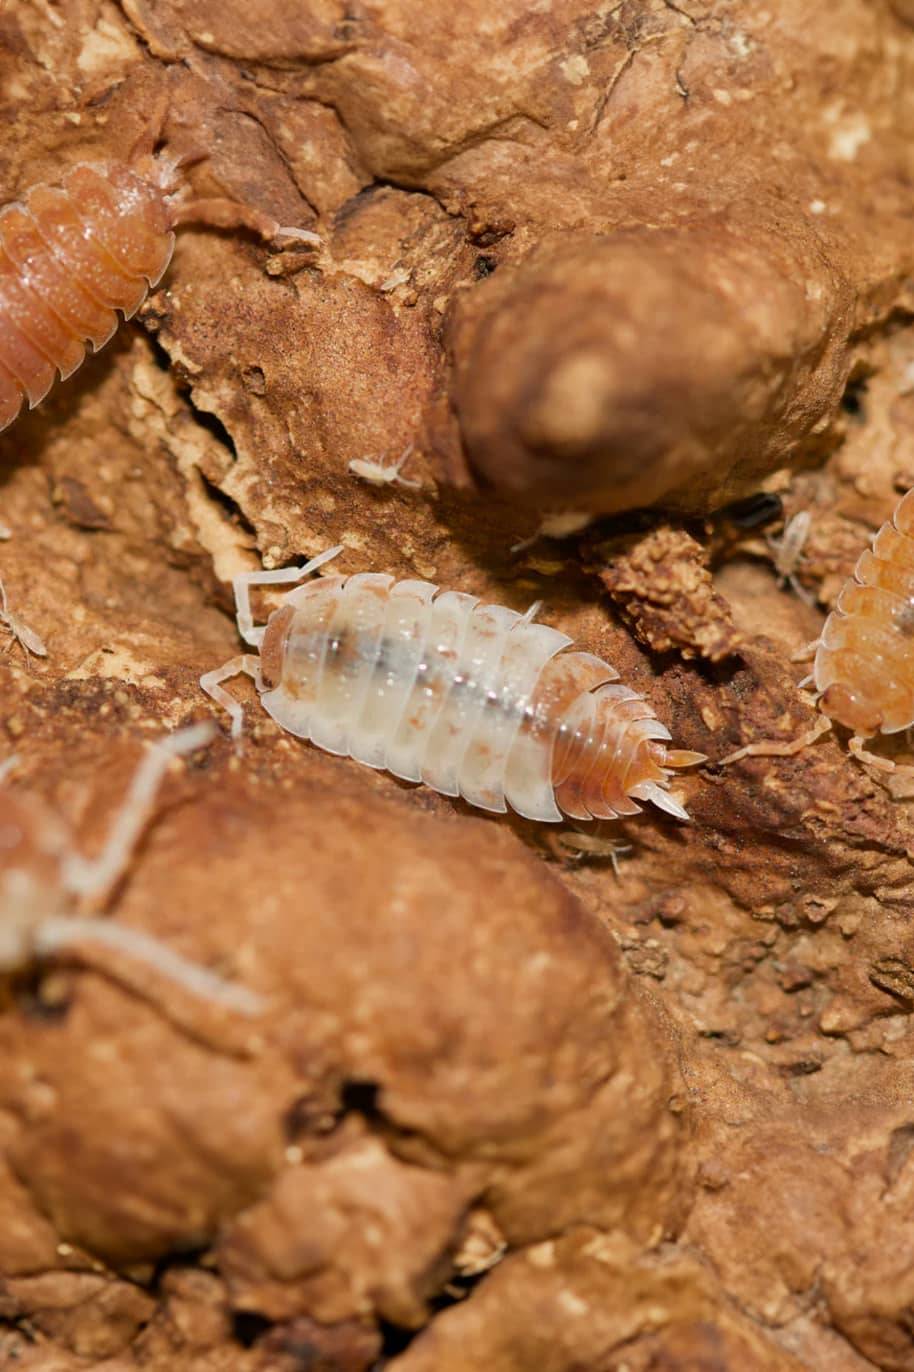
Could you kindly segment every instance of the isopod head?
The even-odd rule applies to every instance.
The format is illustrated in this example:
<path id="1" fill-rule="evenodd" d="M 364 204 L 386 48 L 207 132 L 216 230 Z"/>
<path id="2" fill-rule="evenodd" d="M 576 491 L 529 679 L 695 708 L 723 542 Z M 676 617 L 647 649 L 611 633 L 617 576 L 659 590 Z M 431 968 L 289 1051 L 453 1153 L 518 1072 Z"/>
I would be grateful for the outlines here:
<path id="1" fill-rule="evenodd" d="M 290 604 L 284 604 L 274 612 L 269 618 L 260 651 L 260 667 L 262 684 L 266 690 L 278 687 L 282 679 L 282 672 L 288 635 L 294 616 L 294 607 Z"/>
<path id="2" fill-rule="evenodd" d="M 124 164 L 113 162 L 97 166 L 80 164 L 72 168 L 63 179 L 63 187 L 91 218 L 93 229 L 120 269 L 130 277 L 144 277 L 152 287 L 161 279 L 171 259 L 174 244 L 170 206 L 154 175 L 146 176 Z"/>
<path id="3" fill-rule="evenodd" d="M 830 719 L 849 729 L 856 735 L 867 738 L 879 733 L 883 728 L 883 721 L 881 713 L 865 695 L 847 682 L 835 682 L 828 686 L 819 703 L 824 714 Z"/>

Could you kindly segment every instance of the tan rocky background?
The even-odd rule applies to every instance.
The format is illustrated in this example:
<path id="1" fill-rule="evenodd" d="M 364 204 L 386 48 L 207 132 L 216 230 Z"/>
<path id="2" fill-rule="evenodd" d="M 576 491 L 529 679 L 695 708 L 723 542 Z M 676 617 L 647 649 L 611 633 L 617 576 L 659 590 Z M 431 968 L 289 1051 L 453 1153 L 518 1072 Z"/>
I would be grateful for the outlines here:
<path id="1" fill-rule="evenodd" d="M 183 228 L 168 276 L 114 342 L 0 438 L 0 569 L 12 611 L 43 637 L 49 654 L 28 664 L 17 647 L 0 664 L 1 753 L 19 757 L 6 786 L 40 835 L 56 816 L 84 852 L 96 852 L 145 743 L 209 710 L 195 679 L 239 650 L 229 607 L 231 574 L 344 545 L 341 568 L 418 576 L 520 608 L 542 596 L 546 619 L 610 660 L 650 699 L 678 742 L 713 759 L 680 785 L 695 821 L 686 828 L 653 813 L 600 832 L 629 847 L 618 868 L 576 834 L 563 854 L 531 823 L 485 815 L 282 737 L 242 683 L 249 729 L 237 754 L 223 737 L 169 777 L 138 857 L 108 903 L 109 914 L 265 996 L 266 1014 L 244 1022 L 109 959 L 72 959 L 9 979 L 0 1008 L 0 1366 L 46 1372 L 369 1372 L 849 1372 L 914 1370 L 914 897 L 911 804 L 860 769 L 834 734 L 793 758 L 713 764 L 751 738 L 793 738 L 814 722 L 792 654 L 816 634 L 861 548 L 914 477 L 914 7 L 906 0 L 549 0 L 424 0 L 11 0 L 0 10 L 0 174 L 5 200 L 81 160 L 120 156 L 165 107 L 165 146 L 206 148 L 186 175 L 198 194 L 224 194 L 321 233 L 321 252 L 274 251 L 242 233 Z M 362 484 L 347 469 L 351 458 L 395 459 L 409 441 L 415 490 Z M 570 511 L 603 516 L 575 539 L 529 543 L 544 516 Z M 789 568 L 774 546 L 786 519 L 807 511 L 810 535 Z"/>

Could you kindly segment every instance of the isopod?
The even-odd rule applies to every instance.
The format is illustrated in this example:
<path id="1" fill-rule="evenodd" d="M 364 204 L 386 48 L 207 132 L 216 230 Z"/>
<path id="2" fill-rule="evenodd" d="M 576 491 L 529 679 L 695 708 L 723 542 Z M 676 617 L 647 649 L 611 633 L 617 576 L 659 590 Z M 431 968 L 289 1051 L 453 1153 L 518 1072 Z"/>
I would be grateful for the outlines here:
<path id="1" fill-rule="evenodd" d="M 306 242 L 320 242 L 311 231 L 284 228 L 257 210 L 220 199 L 186 201 L 176 189 L 180 157 L 145 156 L 133 166 L 125 162 L 74 165 L 63 176 L 59 187 L 41 183 L 30 188 L 21 199 L 0 208 L 0 431 L 18 416 L 24 401 L 33 409 L 45 398 L 58 376 L 68 378 L 84 361 L 87 343 L 96 351 L 109 341 L 118 326 L 117 310 L 129 320 L 168 268 L 174 246 L 174 227 L 190 220 L 223 226 L 242 223 L 269 238 L 296 238 Z"/>
<path id="2" fill-rule="evenodd" d="M 586 820 L 637 814 L 643 800 L 684 821 L 690 816 L 668 789 L 673 770 L 705 760 L 702 754 L 666 749 L 670 735 L 644 698 L 620 683 L 614 667 L 588 652 L 565 652 L 573 640 L 534 619 L 536 605 L 526 615 L 424 582 L 371 573 L 319 578 L 288 591 L 265 625 L 255 626 L 250 605 L 250 586 L 300 581 L 341 551 L 337 546 L 297 568 L 241 574 L 234 579 L 238 633 L 261 654 L 240 656 L 201 678 L 201 687 L 230 713 L 235 738 L 242 729 L 243 708 L 220 684 L 242 671 L 254 678 L 263 707 L 285 730 L 320 747 L 495 812 L 515 811 L 528 819 L 557 822 L 565 816 Z"/>
<path id="3" fill-rule="evenodd" d="M 4 583 L 0 578 L 0 625 L 9 631 L 9 647 L 18 642 L 22 649 L 28 666 L 30 653 L 43 658 L 48 655 L 43 641 L 34 629 L 30 628 L 21 618 L 10 610 Z"/>
<path id="4" fill-rule="evenodd" d="M 153 745 L 139 764 L 101 852 L 90 860 L 74 850 L 68 834 L 59 821 L 30 797 L 2 784 L 15 768 L 17 758 L 0 765 L 0 975 L 8 976 L 51 957 L 78 957 L 96 967 L 100 960 L 91 950 L 110 949 L 170 980 L 193 996 L 244 1015 L 254 1015 L 264 1008 L 259 996 L 186 959 L 154 937 L 106 918 L 81 913 L 87 907 L 97 907 L 125 870 L 148 819 L 159 786 L 172 759 L 191 752 L 209 742 L 215 731 L 210 723 L 186 728 Z"/>
<path id="5" fill-rule="evenodd" d="M 859 558 L 817 640 L 813 677 L 822 713 L 853 731 L 855 746 L 878 733 L 894 734 L 914 725 L 914 491 L 908 492 Z"/>
<path id="6" fill-rule="evenodd" d="M 381 487 L 396 484 L 412 489 L 420 489 L 421 482 L 404 477 L 401 473 L 403 467 L 413 452 L 413 445 L 409 444 L 395 464 L 383 464 L 372 458 L 357 458 L 349 461 L 348 468 L 351 473 L 367 483 Z"/>
<path id="7" fill-rule="evenodd" d="M 780 583 L 791 588 L 806 604 L 813 605 L 816 598 L 800 583 L 797 573 L 812 523 L 812 516 L 810 510 L 801 510 L 793 515 L 786 523 L 780 540 L 769 537 L 765 540 L 774 557 L 774 566 Z"/>
<path id="8" fill-rule="evenodd" d="M 765 741 L 749 744 L 722 760 L 724 765 L 749 755 L 789 755 L 802 749 L 836 722 L 853 732 L 849 747 L 854 755 L 885 770 L 893 770 L 894 763 L 864 750 L 864 742 L 875 735 L 900 733 L 914 725 L 914 490 L 908 492 L 859 558 L 819 636 L 807 651 L 815 653 L 812 677 L 823 719 L 802 737 L 789 743 Z"/>

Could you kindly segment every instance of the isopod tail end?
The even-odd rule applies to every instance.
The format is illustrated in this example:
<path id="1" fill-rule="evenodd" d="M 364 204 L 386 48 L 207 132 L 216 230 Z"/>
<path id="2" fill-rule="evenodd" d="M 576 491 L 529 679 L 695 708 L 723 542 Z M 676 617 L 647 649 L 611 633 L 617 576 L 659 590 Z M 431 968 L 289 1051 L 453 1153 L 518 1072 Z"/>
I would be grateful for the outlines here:
<path id="1" fill-rule="evenodd" d="M 674 768 L 683 768 L 691 766 L 696 766 L 708 761 L 707 755 L 699 752 L 687 750 L 667 750 L 664 759 L 664 766 Z"/>
<path id="2" fill-rule="evenodd" d="M 647 783 L 641 787 L 641 796 L 674 817 L 685 822 L 690 822 L 691 817 L 682 805 L 668 792 L 655 783 Z"/>

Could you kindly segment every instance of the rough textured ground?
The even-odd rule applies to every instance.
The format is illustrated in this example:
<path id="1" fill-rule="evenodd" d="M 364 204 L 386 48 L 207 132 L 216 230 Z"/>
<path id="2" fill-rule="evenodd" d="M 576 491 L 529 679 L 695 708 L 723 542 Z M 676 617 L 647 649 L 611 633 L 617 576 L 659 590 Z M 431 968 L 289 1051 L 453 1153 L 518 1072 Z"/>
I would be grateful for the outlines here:
<path id="1" fill-rule="evenodd" d="M 7 979 L 0 1009 L 0 1365 L 44 1372 L 362 1372 L 384 1365 L 396 1372 L 907 1372 L 914 1367 L 914 934 L 911 805 L 860 769 L 834 734 L 793 758 L 713 764 L 751 738 L 793 738 L 815 720 L 792 655 L 816 633 L 867 538 L 914 480 L 914 7 L 906 0 L 711 0 L 466 4 L 276 0 L 21 0 L 0 14 L 0 174 L 5 198 L 81 159 L 120 155 L 166 107 L 165 144 L 208 152 L 186 172 L 199 194 L 226 194 L 322 234 L 321 253 L 273 252 L 247 235 L 189 227 L 140 320 L 0 439 L 0 569 L 11 608 L 47 642 L 48 658 L 27 664 L 17 647 L 0 664 L 0 749 L 19 758 L 6 784 L 38 839 L 62 822 L 82 851 L 97 851 L 145 742 L 208 711 L 195 678 L 239 650 L 229 610 L 231 574 L 343 544 L 342 568 L 418 576 L 521 608 L 542 596 L 546 619 L 612 661 L 651 700 L 679 743 L 713 759 L 679 786 L 696 822 L 687 828 L 651 814 L 602 831 L 631 846 L 616 877 L 608 857 L 555 854 L 536 825 L 481 814 L 284 738 L 254 704 L 239 753 L 223 737 L 169 775 L 147 835 L 108 912 L 267 998 L 256 1022 L 213 1009 L 130 963 L 96 951 Z M 350 458 L 396 458 L 410 441 L 417 491 L 358 483 Z M 812 523 L 789 585 L 778 584 L 772 540 L 804 509 Z M 561 510 L 604 515 L 579 537 L 509 550 Z M 762 490 L 772 493 L 767 524 L 722 506 Z M 20 834 L 0 813 L 0 859 Z"/>

